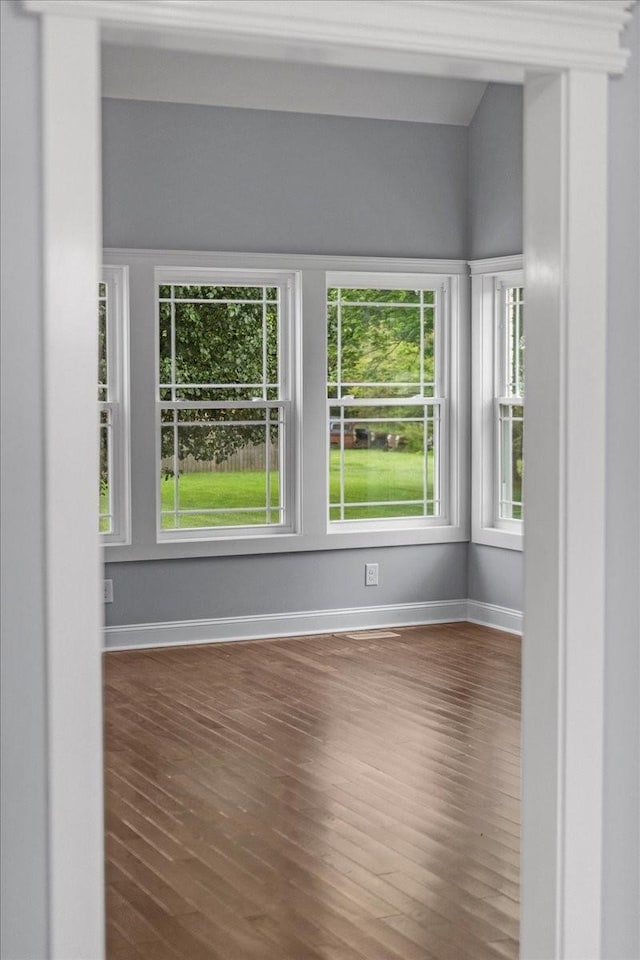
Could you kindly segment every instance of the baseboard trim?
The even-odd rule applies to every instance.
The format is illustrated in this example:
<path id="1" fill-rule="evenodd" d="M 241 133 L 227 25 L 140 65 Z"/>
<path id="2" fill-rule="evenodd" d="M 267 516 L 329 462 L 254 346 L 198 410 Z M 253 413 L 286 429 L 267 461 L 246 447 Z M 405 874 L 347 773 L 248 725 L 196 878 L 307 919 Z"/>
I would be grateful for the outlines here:
<path id="1" fill-rule="evenodd" d="M 523 629 L 523 613 L 513 609 L 469 599 L 466 601 L 467 613 L 466 619 L 471 622 L 491 627 L 516 634 L 522 635 Z"/>
<path id="2" fill-rule="evenodd" d="M 463 621 L 467 619 L 467 603 L 464 599 L 434 602 L 413 603 L 252 616 L 114 626 L 105 628 L 105 648 L 111 650 L 191 644 L 216 643 L 290 636 L 339 632 L 357 629 L 381 628 L 431 623 Z"/>
<path id="3" fill-rule="evenodd" d="M 469 621 L 516 634 L 522 634 L 523 616 L 521 612 L 508 608 L 473 600 L 441 601 L 378 606 L 237 617 L 113 626 L 105 628 L 105 650 L 120 650 L 166 646 L 231 642 L 289 636 L 342 632 L 364 629 L 374 629 L 436 623 Z"/>

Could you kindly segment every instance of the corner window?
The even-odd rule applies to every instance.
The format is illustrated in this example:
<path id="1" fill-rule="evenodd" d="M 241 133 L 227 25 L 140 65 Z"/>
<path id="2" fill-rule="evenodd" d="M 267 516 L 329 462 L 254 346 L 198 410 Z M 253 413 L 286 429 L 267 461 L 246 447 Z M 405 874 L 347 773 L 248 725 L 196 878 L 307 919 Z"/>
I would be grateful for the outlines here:
<path id="1" fill-rule="evenodd" d="M 158 392 L 157 397 L 158 503 L 158 534 L 161 539 L 247 535 L 261 529 L 274 533 L 292 529 L 294 510 L 291 468 L 292 399 L 290 365 L 290 317 L 294 278 L 291 274 L 272 273 L 158 270 L 156 275 L 157 289 Z"/>
<path id="2" fill-rule="evenodd" d="M 101 280 L 98 286 L 98 398 L 99 420 L 99 508 L 98 527 L 104 543 L 127 543 L 129 538 L 128 405 L 128 366 L 127 361 L 128 323 L 128 279 L 126 267 L 104 267 Z"/>
<path id="3" fill-rule="evenodd" d="M 472 346 L 473 368 L 472 401 L 472 537 L 475 542 L 518 549 L 522 549 L 522 531 L 524 515 L 524 423 L 525 361 L 524 290 L 521 258 L 506 258 L 495 262 L 487 261 L 472 265 Z M 518 269 L 504 270 L 505 261 L 518 263 Z"/>

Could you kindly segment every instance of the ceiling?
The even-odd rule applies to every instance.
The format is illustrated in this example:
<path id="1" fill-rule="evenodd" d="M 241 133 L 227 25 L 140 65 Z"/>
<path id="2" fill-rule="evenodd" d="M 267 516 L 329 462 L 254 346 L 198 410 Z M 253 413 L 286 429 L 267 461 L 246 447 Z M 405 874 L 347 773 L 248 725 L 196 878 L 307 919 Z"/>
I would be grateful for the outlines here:
<path id="1" fill-rule="evenodd" d="M 316 114 L 360 117 L 467 126 L 472 119 L 487 85 L 476 81 L 313 64 L 196 53 L 185 50 L 154 50 L 149 47 L 104 44 L 102 54 L 102 90 L 105 97 L 285 111 Z"/>

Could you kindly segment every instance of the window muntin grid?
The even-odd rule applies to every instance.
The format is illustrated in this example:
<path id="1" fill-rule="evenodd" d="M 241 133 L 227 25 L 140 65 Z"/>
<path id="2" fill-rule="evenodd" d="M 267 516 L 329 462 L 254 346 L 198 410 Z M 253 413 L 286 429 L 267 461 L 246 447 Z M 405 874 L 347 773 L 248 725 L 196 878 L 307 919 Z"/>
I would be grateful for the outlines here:
<path id="1" fill-rule="evenodd" d="M 240 532 L 240 528 L 269 527 L 272 533 L 290 523 L 289 485 L 285 463 L 288 459 L 291 410 L 286 364 L 283 360 L 288 294 L 288 284 L 282 280 L 269 282 L 248 278 L 246 283 L 217 277 L 213 283 L 205 274 L 186 283 L 164 275 L 157 287 L 158 331 L 158 441 L 160 461 L 158 534 L 173 537 L 177 531 L 189 531 L 193 535 Z"/>
<path id="2" fill-rule="evenodd" d="M 327 292 L 327 342 L 328 364 L 327 383 L 329 434 L 329 522 L 405 520 L 409 518 L 435 519 L 444 515 L 442 438 L 444 419 L 444 400 L 440 390 L 441 377 L 437 319 L 442 291 L 429 287 L 386 287 L 330 285 Z"/>
<path id="3" fill-rule="evenodd" d="M 112 339 L 111 308 L 108 283 L 101 281 L 98 285 L 98 395 L 99 417 L 99 506 L 98 527 L 100 534 L 111 535 L 114 530 L 114 508 L 113 419 L 114 390 L 113 377 Z"/>
<path id="4" fill-rule="evenodd" d="M 121 266 L 104 266 L 98 288 L 98 365 L 99 455 L 99 492 L 98 529 L 105 544 L 127 543 L 129 536 L 129 470 L 128 417 L 128 269 Z"/>
<path id="5" fill-rule="evenodd" d="M 521 521 L 524 516 L 523 488 L 524 474 L 523 442 L 524 434 L 525 348 L 524 307 L 524 288 L 520 285 L 508 285 L 504 284 L 500 300 L 501 320 L 500 353 L 498 395 L 496 403 L 496 471 L 497 485 L 496 512 L 498 521 Z"/>
<path id="6" fill-rule="evenodd" d="M 506 286 L 505 291 L 505 300 L 504 304 L 506 329 L 505 358 L 506 369 L 505 374 L 506 395 L 519 398 L 524 398 L 524 368 L 525 346 L 524 315 L 524 289 L 520 286 Z"/>

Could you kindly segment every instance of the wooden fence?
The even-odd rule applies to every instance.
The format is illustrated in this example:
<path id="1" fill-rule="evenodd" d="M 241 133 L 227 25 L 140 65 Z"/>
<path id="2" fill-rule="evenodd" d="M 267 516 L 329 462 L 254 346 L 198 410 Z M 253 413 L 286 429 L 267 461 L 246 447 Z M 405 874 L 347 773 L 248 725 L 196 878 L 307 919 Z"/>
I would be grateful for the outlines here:
<path id="1" fill-rule="evenodd" d="M 266 444 L 258 445 L 248 445 L 237 450 L 226 460 L 221 462 L 199 460 L 190 455 L 186 458 L 179 461 L 179 473 L 212 472 L 236 472 L 266 469 Z M 270 470 L 276 470 L 279 466 L 279 459 L 277 447 L 271 446 L 270 451 Z M 163 472 L 169 473 L 174 470 L 174 462 L 172 456 L 162 459 L 161 467 Z"/>

